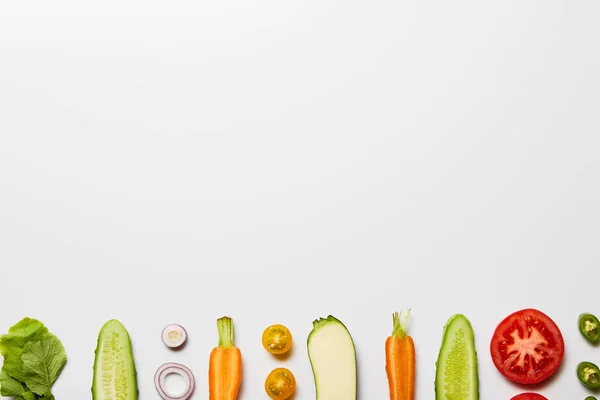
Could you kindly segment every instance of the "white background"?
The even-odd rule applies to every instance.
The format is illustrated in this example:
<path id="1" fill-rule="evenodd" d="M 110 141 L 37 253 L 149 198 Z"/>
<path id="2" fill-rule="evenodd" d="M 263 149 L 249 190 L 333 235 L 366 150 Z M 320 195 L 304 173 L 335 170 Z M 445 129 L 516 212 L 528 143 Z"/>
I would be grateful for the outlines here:
<path id="1" fill-rule="evenodd" d="M 65 344 L 69 361 L 54 389 L 57 399 L 89 399 L 97 331 L 110 318 L 122 320 L 133 338 L 141 399 L 159 399 L 152 382 L 154 371 L 165 361 L 185 362 L 197 376 L 196 399 L 207 398 L 208 353 L 216 344 L 215 320 L 224 314 L 233 317 L 245 367 L 240 399 L 267 399 L 262 386 L 269 371 L 279 365 L 291 368 L 298 380 L 297 400 L 315 399 L 305 341 L 315 319 L 332 313 L 347 324 L 355 340 L 359 365 L 359 400 L 389 399 L 383 348 L 394 309 L 413 308 L 409 329 L 417 348 L 417 399 L 433 399 L 434 366 L 445 321 L 454 313 L 464 313 L 473 323 L 479 357 L 481 399 L 507 399 L 521 391 L 496 372 L 487 349 L 496 323 L 515 310 L 534 306 L 552 316 L 567 340 L 565 362 L 555 378 L 537 390 L 551 399 L 582 399 L 589 394 L 577 380 L 574 369 L 583 358 L 600 363 L 600 349 L 587 345 L 577 331 L 577 317 L 583 310 L 600 314 L 598 296 L 600 273 L 600 26 L 598 1 L 407 2 L 397 1 L 80 1 L 57 0 L 52 2 L 1 2 L 0 9 L 0 330 L 4 332 L 25 315 L 41 319 Z M 271 323 L 285 323 L 296 337 L 293 355 L 285 362 L 269 357 L 260 344 L 261 331 Z M 171 322 L 183 323 L 191 337 L 184 352 L 167 351 L 159 339 L 162 327 Z"/>

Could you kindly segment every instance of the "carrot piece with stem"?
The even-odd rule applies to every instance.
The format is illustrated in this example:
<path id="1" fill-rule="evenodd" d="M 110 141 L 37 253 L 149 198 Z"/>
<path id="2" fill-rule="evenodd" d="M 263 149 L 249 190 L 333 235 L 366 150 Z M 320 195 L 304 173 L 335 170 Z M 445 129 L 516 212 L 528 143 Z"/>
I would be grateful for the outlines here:
<path id="1" fill-rule="evenodd" d="M 234 344 L 233 338 L 234 334 L 234 328 L 232 319 L 228 317 L 223 317 L 217 320 L 217 324 L 219 335 L 219 339 L 218 346 L 211 351 L 209 365 L 209 400 L 236 400 L 237 398 L 242 378 L 242 363 L 241 352 Z"/>
<path id="2" fill-rule="evenodd" d="M 413 338 L 407 334 L 407 325 L 410 314 L 410 308 L 406 313 L 404 320 L 401 320 L 402 312 L 397 312 L 393 313 L 393 330 L 392 335 L 388 337 L 385 344 L 386 360 L 386 370 L 389 386 L 390 400 L 414 400 L 415 384 L 415 350 Z"/>

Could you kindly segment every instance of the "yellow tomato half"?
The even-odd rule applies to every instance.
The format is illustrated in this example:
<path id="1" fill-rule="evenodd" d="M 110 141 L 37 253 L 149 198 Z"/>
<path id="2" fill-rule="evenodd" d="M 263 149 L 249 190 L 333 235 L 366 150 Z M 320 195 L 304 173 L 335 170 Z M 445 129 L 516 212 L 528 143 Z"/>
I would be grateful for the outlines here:
<path id="1" fill-rule="evenodd" d="M 295 391 L 296 383 L 294 375 L 287 368 L 275 368 L 268 376 L 265 382 L 265 390 L 270 397 L 275 400 L 284 400 L 289 398 Z"/>
<path id="2" fill-rule="evenodd" d="M 262 339 L 262 343 L 265 349 L 272 354 L 278 355 L 283 354 L 290 350 L 292 343 L 292 336 L 288 328 L 283 325 L 277 324 L 267 327 L 263 333 Z"/>

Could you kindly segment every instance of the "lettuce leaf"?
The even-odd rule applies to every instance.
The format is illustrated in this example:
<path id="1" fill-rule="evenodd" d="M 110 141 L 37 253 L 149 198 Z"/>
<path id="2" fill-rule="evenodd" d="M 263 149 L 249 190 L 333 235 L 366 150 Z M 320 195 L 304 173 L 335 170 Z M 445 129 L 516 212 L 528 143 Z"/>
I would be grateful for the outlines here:
<path id="1" fill-rule="evenodd" d="M 17 400 L 38 400 L 38 397 L 34 393 L 30 391 L 20 382 L 12 378 L 5 373 L 0 371 L 0 395 L 2 396 L 17 397 Z"/>
<path id="2" fill-rule="evenodd" d="M 14 397 L 21 396 L 28 390 L 24 387 L 22 383 L 9 376 L 3 371 L 0 374 L 0 395 Z"/>
<path id="3" fill-rule="evenodd" d="M 23 383 L 25 377 L 24 374 L 22 356 L 26 343 L 38 341 L 44 335 L 48 333 L 48 330 L 41 322 L 34 319 L 25 318 L 9 329 L 9 333 L 0 336 L 0 353 L 4 358 L 4 363 L 2 371 L 11 377 Z"/>
<path id="4" fill-rule="evenodd" d="M 0 336 L 0 353 L 3 357 L 4 361 L 0 375 L 0 395 L 14 397 L 18 400 L 55 400 L 51 392 L 51 388 L 67 362 L 66 354 L 63 346 L 59 339 L 54 335 L 39 321 L 29 318 L 25 318 L 9 329 L 9 333 Z"/>
<path id="5" fill-rule="evenodd" d="M 50 333 L 46 333 L 39 341 L 27 343 L 22 356 L 23 366 L 23 370 L 25 377 L 23 381 L 31 391 L 41 396 L 51 394 L 50 390 L 65 365 L 67 360 L 64 348 L 62 344 L 57 337 Z"/>

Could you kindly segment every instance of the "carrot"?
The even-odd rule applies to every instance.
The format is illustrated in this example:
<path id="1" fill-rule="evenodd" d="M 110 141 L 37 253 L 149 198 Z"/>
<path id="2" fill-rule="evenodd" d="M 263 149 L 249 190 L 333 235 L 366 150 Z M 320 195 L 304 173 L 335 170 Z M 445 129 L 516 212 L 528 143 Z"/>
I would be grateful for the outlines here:
<path id="1" fill-rule="evenodd" d="M 209 365 L 209 400 L 233 400 L 237 399 L 238 393 L 242 378 L 242 362 L 241 353 L 239 349 L 235 347 L 233 340 L 233 334 L 234 332 L 232 319 L 228 317 L 223 317 L 217 320 L 217 324 L 219 335 L 219 341 L 218 346 L 211 351 Z"/>
<path id="2" fill-rule="evenodd" d="M 393 320 L 394 326 L 392 335 L 388 337 L 385 344 L 386 358 L 386 370 L 389 386 L 390 400 L 414 400 L 415 384 L 415 349 L 412 337 L 407 334 L 406 327 L 410 313 L 410 308 L 406 314 L 404 321 L 400 321 L 401 315 L 396 312 L 393 315 Z"/>

